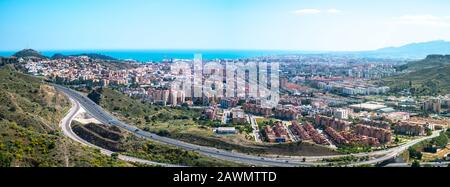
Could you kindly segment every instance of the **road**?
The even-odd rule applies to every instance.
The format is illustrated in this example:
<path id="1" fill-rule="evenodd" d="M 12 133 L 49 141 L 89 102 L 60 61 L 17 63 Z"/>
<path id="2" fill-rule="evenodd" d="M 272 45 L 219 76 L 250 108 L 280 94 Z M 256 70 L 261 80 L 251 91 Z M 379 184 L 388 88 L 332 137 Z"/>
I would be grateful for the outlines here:
<path id="1" fill-rule="evenodd" d="M 292 123 L 290 122 L 284 121 L 282 122 L 284 127 L 288 133 L 290 138 L 291 138 L 292 142 L 299 142 L 300 140 L 300 138 L 293 133 L 291 128 L 289 128 L 288 123 Z"/>
<path id="2" fill-rule="evenodd" d="M 439 136 L 439 134 L 443 131 L 436 131 L 430 136 L 422 137 L 418 139 L 409 142 L 400 146 L 384 150 L 377 151 L 365 153 L 360 153 L 344 155 L 330 156 L 321 156 L 299 157 L 280 157 L 284 159 L 295 160 L 299 160 L 303 158 L 304 158 L 308 161 L 319 161 L 325 159 L 340 157 L 344 156 L 367 157 L 375 157 L 375 159 L 373 159 L 356 163 L 350 164 L 347 166 L 355 166 L 369 164 L 376 164 L 381 163 L 387 160 L 389 160 L 398 156 L 404 151 L 416 144 L 426 140 L 428 140 Z"/>
<path id="3" fill-rule="evenodd" d="M 419 164 L 423 167 L 425 166 L 440 167 L 448 167 L 450 164 L 450 162 L 424 162 Z M 389 164 L 384 167 L 411 167 L 411 164 L 409 163 L 391 163 L 393 164 Z"/>
<path id="4" fill-rule="evenodd" d="M 230 116 L 230 111 L 225 109 L 223 111 L 222 120 L 222 124 L 225 125 L 226 125 L 228 121 L 228 117 Z"/>
<path id="5" fill-rule="evenodd" d="M 85 110 L 102 123 L 116 126 L 126 130 L 140 137 L 169 145 L 171 145 L 182 148 L 186 150 L 190 150 L 198 152 L 204 155 L 226 160 L 252 165 L 261 166 L 292 167 L 297 167 L 301 166 L 306 167 L 311 166 L 324 165 L 328 163 L 320 163 L 314 162 L 327 158 L 335 158 L 350 155 L 319 156 L 297 157 L 286 157 L 279 156 L 279 158 L 262 157 L 227 151 L 214 148 L 196 145 L 161 136 L 141 130 L 134 126 L 123 123 L 107 112 L 88 98 L 71 89 L 58 85 L 53 85 L 60 91 L 66 94 L 70 98 L 78 102 Z M 377 164 L 395 157 L 408 148 L 422 141 L 439 136 L 439 132 L 434 132 L 432 136 L 426 137 L 411 141 L 401 146 L 385 150 L 367 153 L 351 154 L 355 156 L 366 156 L 373 157 L 377 156 L 378 158 L 371 160 L 352 164 L 348 166 L 355 166 L 365 164 Z M 307 161 L 303 162 L 303 158 Z"/>
<path id="6" fill-rule="evenodd" d="M 255 136 L 255 140 L 257 143 L 261 143 L 262 141 L 260 136 L 260 132 L 258 131 L 260 131 L 257 123 L 256 120 L 253 115 L 249 114 L 248 117 L 251 124 L 253 131 L 252 131 L 254 138 Z"/>
<path id="7" fill-rule="evenodd" d="M 405 151 L 409 148 L 416 144 L 429 139 L 437 137 L 440 135 L 441 131 L 435 131 L 431 136 L 423 137 L 409 142 L 403 145 L 387 150 L 383 151 L 379 151 L 378 153 L 385 153 L 384 156 L 371 160 L 357 163 L 351 164 L 348 166 L 353 166 L 369 164 L 375 164 L 380 163 L 384 161 L 389 160 L 393 158 L 398 157 L 401 153 Z M 370 154 L 367 155 L 370 156 Z"/>
<path id="8" fill-rule="evenodd" d="M 251 165 L 262 166 L 294 167 L 297 166 L 312 166 L 319 165 L 316 163 L 304 163 L 300 162 L 261 157 L 222 150 L 214 148 L 196 145 L 165 137 L 159 136 L 158 135 L 141 130 L 134 126 L 126 124 L 118 120 L 88 98 L 71 89 L 58 85 L 53 85 L 60 91 L 66 94 L 70 98 L 77 102 L 92 116 L 102 123 L 117 126 L 130 132 L 137 136 L 158 142 L 182 148 L 186 150 L 190 150 L 198 152 L 204 155 L 220 159 L 232 161 Z"/>
<path id="9" fill-rule="evenodd" d="M 81 108 L 79 103 L 72 99 L 70 99 L 71 103 L 72 103 L 72 107 L 66 116 L 62 119 L 60 123 L 60 127 L 63 131 L 64 135 L 75 141 L 80 143 L 83 145 L 95 148 L 100 150 L 102 154 L 104 154 L 110 156 L 115 152 L 96 146 L 84 140 L 75 134 L 72 129 L 71 126 L 73 119 L 76 116 L 80 113 Z M 128 156 L 119 154 L 118 157 L 121 161 L 122 160 L 129 162 L 132 162 L 150 165 L 153 165 L 167 167 L 181 167 L 177 165 L 176 165 L 161 163 L 146 160 Z"/>

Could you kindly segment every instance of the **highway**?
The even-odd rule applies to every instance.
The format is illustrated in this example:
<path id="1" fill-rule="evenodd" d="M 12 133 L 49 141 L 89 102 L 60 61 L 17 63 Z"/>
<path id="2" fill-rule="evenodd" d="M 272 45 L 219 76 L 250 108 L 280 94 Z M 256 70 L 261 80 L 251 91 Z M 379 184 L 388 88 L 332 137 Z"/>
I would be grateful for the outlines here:
<path id="1" fill-rule="evenodd" d="M 441 131 L 434 131 L 432 135 L 411 141 L 403 145 L 384 151 L 382 152 L 386 154 L 385 155 L 381 157 L 372 160 L 356 163 L 348 165 L 350 166 L 354 166 L 368 164 L 375 164 L 380 163 L 384 161 L 389 160 L 392 158 L 398 157 L 402 152 L 407 150 L 407 149 L 420 142 L 433 138 L 437 137 L 440 135 Z"/>
<path id="2" fill-rule="evenodd" d="M 431 139 L 439 136 L 439 134 L 443 131 L 435 131 L 431 136 L 423 137 L 408 142 L 408 143 L 392 148 L 384 150 L 377 151 L 364 153 L 349 154 L 347 155 L 321 156 L 299 157 L 291 157 L 285 156 L 280 158 L 292 160 L 301 160 L 299 159 L 304 158 L 308 161 L 319 161 L 325 159 L 340 157 L 345 156 L 366 157 L 366 156 L 371 157 L 375 157 L 375 159 L 371 159 L 371 160 L 354 163 L 347 165 L 348 166 L 355 166 L 369 164 L 378 164 L 391 159 L 399 156 L 401 153 L 414 145 L 423 141 Z"/>
<path id="3" fill-rule="evenodd" d="M 72 107 L 66 116 L 62 119 L 60 123 L 60 127 L 63 131 L 64 135 L 77 142 L 83 145 L 98 149 L 102 152 L 100 153 L 110 156 L 115 152 L 96 146 L 84 140 L 78 136 L 74 133 L 71 127 L 71 123 L 73 120 L 73 118 L 79 114 L 81 108 L 79 103 L 72 99 L 70 99 L 71 103 L 72 103 Z M 176 165 L 161 163 L 146 160 L 128 156 L 119 154 L 118 157 L 121 160 L 129 162 L 141 163 L 142 164 L 153 165 L 167 167 L 181 167 L 177 165 Z"/>
<path id="4" fill-rule="evenodd" d="M 185 149 L 198 152 L 204 155 L 220 159 L 232 161 L 251 165 L 260 166 L 294 167 L 299 166 L 312 166 L 319 165 L 316 163 L 305 163 L 301 162 L 268 158 L 227 151 L 221 150 L 215 148 L 200 146 L 161 136 L 141 130 L 134 126 L 126 124 L 118 120 L 95 103 L 88 98 L 71 89 L 58 85 L 54 85 L 58 90 L 66 94 L 71 99 L 77 102 L 90 114 L 99 121 L 105 124 L 113 125 L 119 127 L 128 131 L 139 137 L 145 138 L 151 140 L 169 145 L 171 145 Z"/>
<path id="5" fill-rule="evenodd" d="M 422 162 L 424 163 L 420 163 L 421 167 L 431 166 L 432 167 L 448 167 L 450 164 L 450 162 Z M 411 167 L 411 164 L 409 163 L 391 163 L 393 164 L 389 164 L 384 167 Z"/>
<path id="6" fill-rule="evenodd" d="M 297 157 L 279 156 L 280 158 L 262 157 L 222 150 L 210 147 L 200 146 L 161 136 L 141 130 L 134 126 L 121 122 L 114 117 L 88 98 L 73 90 L 62 86 L 53 84 L 58 90 L 66 94 L 70 98 L 77 102 L 91 115 L 102 123 L 116 126 L 126 130 L 136 135 L 136 136 L 162 143 L 182 148 L 186 150 L 190 150 L 198 152 L 204 155 L 221 159 L 250 165 L 261 166 L 290 167 L 305 167 L 321 165 L 325 165 L 328 163 L 319 163 L 315 162 L 327 158 L 333 158 L 345 156 L 350 156 L 348 155 L 320 156 Z M 376 164 L 393 158 L 397 156 L 402 152 L 412 146 L 422 141 L 439 136 L 439 132 L 434 132 L 432 136 L 420 138 L 407 143 L 401 146 L 385 150 L 366 153 L 351 154 L 355 156 L 363 156 L 376 157 L 376 159 L 362 162 L 354 163 L 348 166 L 356 166 L 364 164 Z M 307 162 L 302 162 L 303 158 L 305 158 Z"/>

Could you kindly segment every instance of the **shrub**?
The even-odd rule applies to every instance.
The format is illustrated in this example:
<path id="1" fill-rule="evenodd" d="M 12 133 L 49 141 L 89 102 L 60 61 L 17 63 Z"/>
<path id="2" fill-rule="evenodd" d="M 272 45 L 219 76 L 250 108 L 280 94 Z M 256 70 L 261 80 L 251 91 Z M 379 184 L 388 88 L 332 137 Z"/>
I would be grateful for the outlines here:
<path id="1" fill-rule="evenodd" d="M 166 137 L 170 136 L 170 132 L 169 131 L 164 129 L 165 130 L 159 130 L 157 134 L 157 135 L 161 136 Z"/>

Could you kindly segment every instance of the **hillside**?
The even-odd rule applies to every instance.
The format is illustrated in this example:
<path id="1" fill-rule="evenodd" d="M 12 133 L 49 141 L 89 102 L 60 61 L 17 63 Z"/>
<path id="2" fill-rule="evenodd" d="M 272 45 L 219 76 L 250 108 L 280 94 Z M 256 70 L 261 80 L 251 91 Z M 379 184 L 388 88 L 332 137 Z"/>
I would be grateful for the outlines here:
<path id="1" fill-rule="evenodd" d="M 399 91 L 411 88 L 411 93 L 414 95 L 431 95 L 446 94 L 450 93 L 450 55 L 429 55 L 426 59 L 409 63 L 401 67 L 398 69 L 407 72 L 407 73 L 392 77 L 386 78 L 383 83 L 389 86 L 395 91 Z"/>
<path id="2" fill-rule="evenodd" d="M 450 65 L 450 55 L 429 55 L 423 60 L 411 62 L 400 67 L 400 70 L 417 71 L 422 69 L 437 68 L 443 67 L 449 65 Z"/>
<path id="3" fill-rule="evenodd" d="M 97 60 L 115 61 L 118 60 L 112 57 L 100 54 L 92 53 L 86 53 L 74 55 L 64 55 L 59 53 L 52 55 L 51 59 L 64 59 L 72 57 L 86 56 L 92 59 Z"/>
<path id="4" fill-rule="evenodd" d="M 36 51 L 32 49 L 26 49 L 22 50 L 18 52 L 16 52 L 13 56 L 17 57 L 18 58 L 33 58 L 44 59 L 48 58 L 46 57 L 37 51 Z"/>
<path id="5" fill-rule="evenodd" d="M 128 164 L 103 155 L 98 151 L 90 148 L 84 147 L 76 143 L 65 137 L 59 129 L 59 122 L 63 117 L 70 107 L 69 101 L 61 94 L 55 91 L 53 87 L 43 84 L 41 80 L 24 74 L 19 73 L 11 66 L 5 66 L 0 68 L 0 163 L 0 167 L 80 167 L 128 166 Z"/>
<path id="6" fill-rule="evenodd" d="M 94 53 L 86 53 L 70 55 L 66 55 L 59 53 L 57 53 L 50 57 L 50 59 L 55 60 L 68 59 L 72 57 L 76 57 L 85 56 L 89 57 L 92 60 L 97 60 L 96 64 L 97 63 L 111 69 L 117 70 L 134 68 L 139 67 L 135 64 L 131 63 L 108 56 L 100 54 Z M 19 58 L 26 58 L 36 60 L 44 59 L 48 59 L 48 58 L 37 51 L 32 49 L 25 49 L 15 53 L 13 56 Z M 1 63 L 0 61 L 0 66 L 7 63 Z M 2 57 L 0 57 L 1 61 Z"/>

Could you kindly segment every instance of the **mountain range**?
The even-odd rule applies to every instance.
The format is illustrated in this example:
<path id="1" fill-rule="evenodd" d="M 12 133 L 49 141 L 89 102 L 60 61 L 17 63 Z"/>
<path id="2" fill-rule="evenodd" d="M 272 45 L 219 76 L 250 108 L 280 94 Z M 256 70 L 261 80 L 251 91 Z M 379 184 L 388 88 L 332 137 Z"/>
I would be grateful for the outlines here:
<path id="1" fill-rule="evenodd" d="M 446 54 L 450 54 L 450 42 L 442 40 L 438 40 L 434 41 L 408 44 L 403 46 L 397 47 L 389 47 L 376 50 L 372 51 L 354 52 L 355 55 L 364 57 L 381 58 L 405 59 L 425 59 L 428 55 L 437 54 L 443 55 Z"/>

